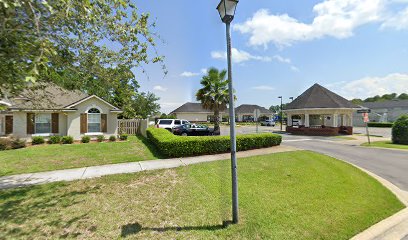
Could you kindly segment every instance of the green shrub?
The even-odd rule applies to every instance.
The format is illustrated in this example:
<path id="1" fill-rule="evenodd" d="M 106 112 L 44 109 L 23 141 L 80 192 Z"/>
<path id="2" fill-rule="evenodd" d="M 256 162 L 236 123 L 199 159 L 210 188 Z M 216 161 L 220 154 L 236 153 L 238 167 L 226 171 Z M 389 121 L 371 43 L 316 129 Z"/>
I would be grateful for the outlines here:
<path id="1" fill-rule="evenodd" d="M 73 137 L 71 136 L 63 136 L 61 139 L 62 144 L 72 144 L 74 141 Z"/>
<path id="2" fill-rule="evenodd" d="M 18 139 L 20 138 L 14 138 L 16 139 L 11 139 L 11 147 L 12 149 L 16 149 L 25 148 L 26 146 L 26 141 L 24 140 Z"/>
<path id="3" fill-rule="evenodd" d="M 149 128 L 147 131 L 147 138 L 155 145 L 156 145 L 162 154 L 168 157 L 180 157 L 201 155 L 210 154 L 230 152 L 230 140 L 229 136 L 214 136 L 192 137 L 182 137 L 176 136 L 164 129 L 156 128 Z M 263 148 L 280 145 L 282 139 L 280 135 L 268 133 L 264 133 L 260 134 L 255 134 L 241 135 L 237 136 L 237 150 L 240 151 L 259 148 Z"/>
<path id="4" fill-rule="evenodd" d="M 44 137 L 40 136 L 35 136 L 33 137 L 32 138 L 32 145 L 37 145 L 46 143 L 45 142 L 45 141 Z"/>
<path id="5" fill-rule="evenodd" d="M 111 142 L 115 142 L 116 140 L 116 136 L 113 136 L 113 135 L 109 137 L 109 141 Z"/>
<path id="6" fill-rule="evenodd" d="M 397 119 L 392 128 L 392 142 L 395 144 L 401 144 L 408 145 L 408 115 L 403 115 Z"/>
<path id="7" fill-rule="evenodd" d="M 105 140 L 105 136 L 103 135 L 98 135 L 97 138 L 98 143 L 99 142 L 103 142 Z"/>
<path id="8" fill-rule="evenodd" d="M 17 138 L 0 138 L 0 151 L 15 149 L 23 148 L 26 147 L 26 142 Z"/>
<path id="9" fill-rule="evenodd" d="M 121 134 L 119 137 L 120 140 L 125 141 L 128 139 L 128 135 L 126 134 Z"/>
<path id="10" fill-rule="evenodd" d="M 84 136 L 81 138 L 81 142 L 84 143 L 89 143 L 91 139 L 90 136 Z"/>
<path id="11" fill-rule="evenodd" d="M 11 139 L 7 138 L 0 138 L 0 151 L 2 151 L 12 149 L 11 146 Z"/>
<path id="12" fill-rule="evenodd" d="M 51 136 L 48 141 L 49 144 L 57 144 L 61 143 L 61 136 Z"/>
<path id="13" fill-rule="evenodd" d="M 393 123 L 387 123 L 389 122 L 384 123 L 376 122 L 369 122 L 368 125 L 368 127 L 374 127 L 387 128 L 391 128 L 393 125 Z"/>

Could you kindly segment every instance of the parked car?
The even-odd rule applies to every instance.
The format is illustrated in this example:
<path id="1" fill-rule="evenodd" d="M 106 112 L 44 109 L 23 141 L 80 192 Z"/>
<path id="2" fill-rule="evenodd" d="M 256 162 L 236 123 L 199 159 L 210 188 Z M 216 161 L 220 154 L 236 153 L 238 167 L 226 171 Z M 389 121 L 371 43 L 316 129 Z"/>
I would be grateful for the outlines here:
<path id="1" fill-rule="evenodd" d="M 156 125 L 157 128 L 162 128 L 166 129 L 170 131 L 175 127 L 190 123 L 189 121 L 181 119 L 159 119 Z"/>
<path id="2" fill-rule="evenodd" d="M 260 122 L 261 126 L 273 126 L 274 127 L 275 126 L 275 122 L 272 120 L 265 120 Z"/>
<path id="3" fill-rule="evenodd" d="M 178 126 L 173 128 L 173 132 L 175 135 L 188 136 L 206 136 L 213 135 L 214 131 L 214 129 L 203 125 L 189 124 L 183 124 L 185 125 Z"/>

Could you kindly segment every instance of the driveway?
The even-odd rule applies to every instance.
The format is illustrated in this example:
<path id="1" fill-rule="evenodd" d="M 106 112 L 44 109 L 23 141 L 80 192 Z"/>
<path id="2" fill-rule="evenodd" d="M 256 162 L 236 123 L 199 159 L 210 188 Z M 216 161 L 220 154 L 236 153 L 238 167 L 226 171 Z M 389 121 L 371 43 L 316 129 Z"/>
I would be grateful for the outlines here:
<path id="1" fill-rule="evenodd" d="M 282 145 L 290 146 L 321 153 L 349 162 L 374 173 L 391 182 L 403 190 L 408 191 L 408 151 L 400 150 L 393 150 L 362 147 L 342 144 L 331 141 L 327 138 L 301 137 L 296 136 L 284 135 L 284 140 Z"/>

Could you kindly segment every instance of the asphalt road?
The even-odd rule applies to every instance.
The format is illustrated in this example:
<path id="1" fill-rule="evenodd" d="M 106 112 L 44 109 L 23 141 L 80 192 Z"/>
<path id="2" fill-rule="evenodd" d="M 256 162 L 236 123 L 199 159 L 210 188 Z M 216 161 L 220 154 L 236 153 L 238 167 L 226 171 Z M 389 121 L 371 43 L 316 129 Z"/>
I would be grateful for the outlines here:
<path id="1" fill-rule="evenodd" d="M 325 154 L 351 163 L 363 168 L 376 174 L 391 182 L 403 190 L 408 191 L 408 151 L 371 148 L 356 146 L 344 145 L 342 144 L 319 139 L 304 140 L 301 138 L 293 138 L 285 136 L 282 145 L 293 146 L 302 149 L 309 150 Z"/>

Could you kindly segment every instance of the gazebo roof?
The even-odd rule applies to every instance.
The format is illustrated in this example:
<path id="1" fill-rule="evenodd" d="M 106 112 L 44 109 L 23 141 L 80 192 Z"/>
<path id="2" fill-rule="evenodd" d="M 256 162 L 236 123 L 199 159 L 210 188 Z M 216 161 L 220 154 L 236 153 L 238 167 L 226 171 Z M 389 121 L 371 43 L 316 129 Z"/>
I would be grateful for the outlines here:
<path id="1" fill-rule="evenodd" d="M 358 106 L 352 103 L 346 99 L 316 83 L 315 84 L 286 106 L 286 110 L 297 109 L 307 109 L 320 108 L 318 109 L 324 108 L 331 109 L 340 108 L 344 109 L 345 108 L 359 108 Z"/>

